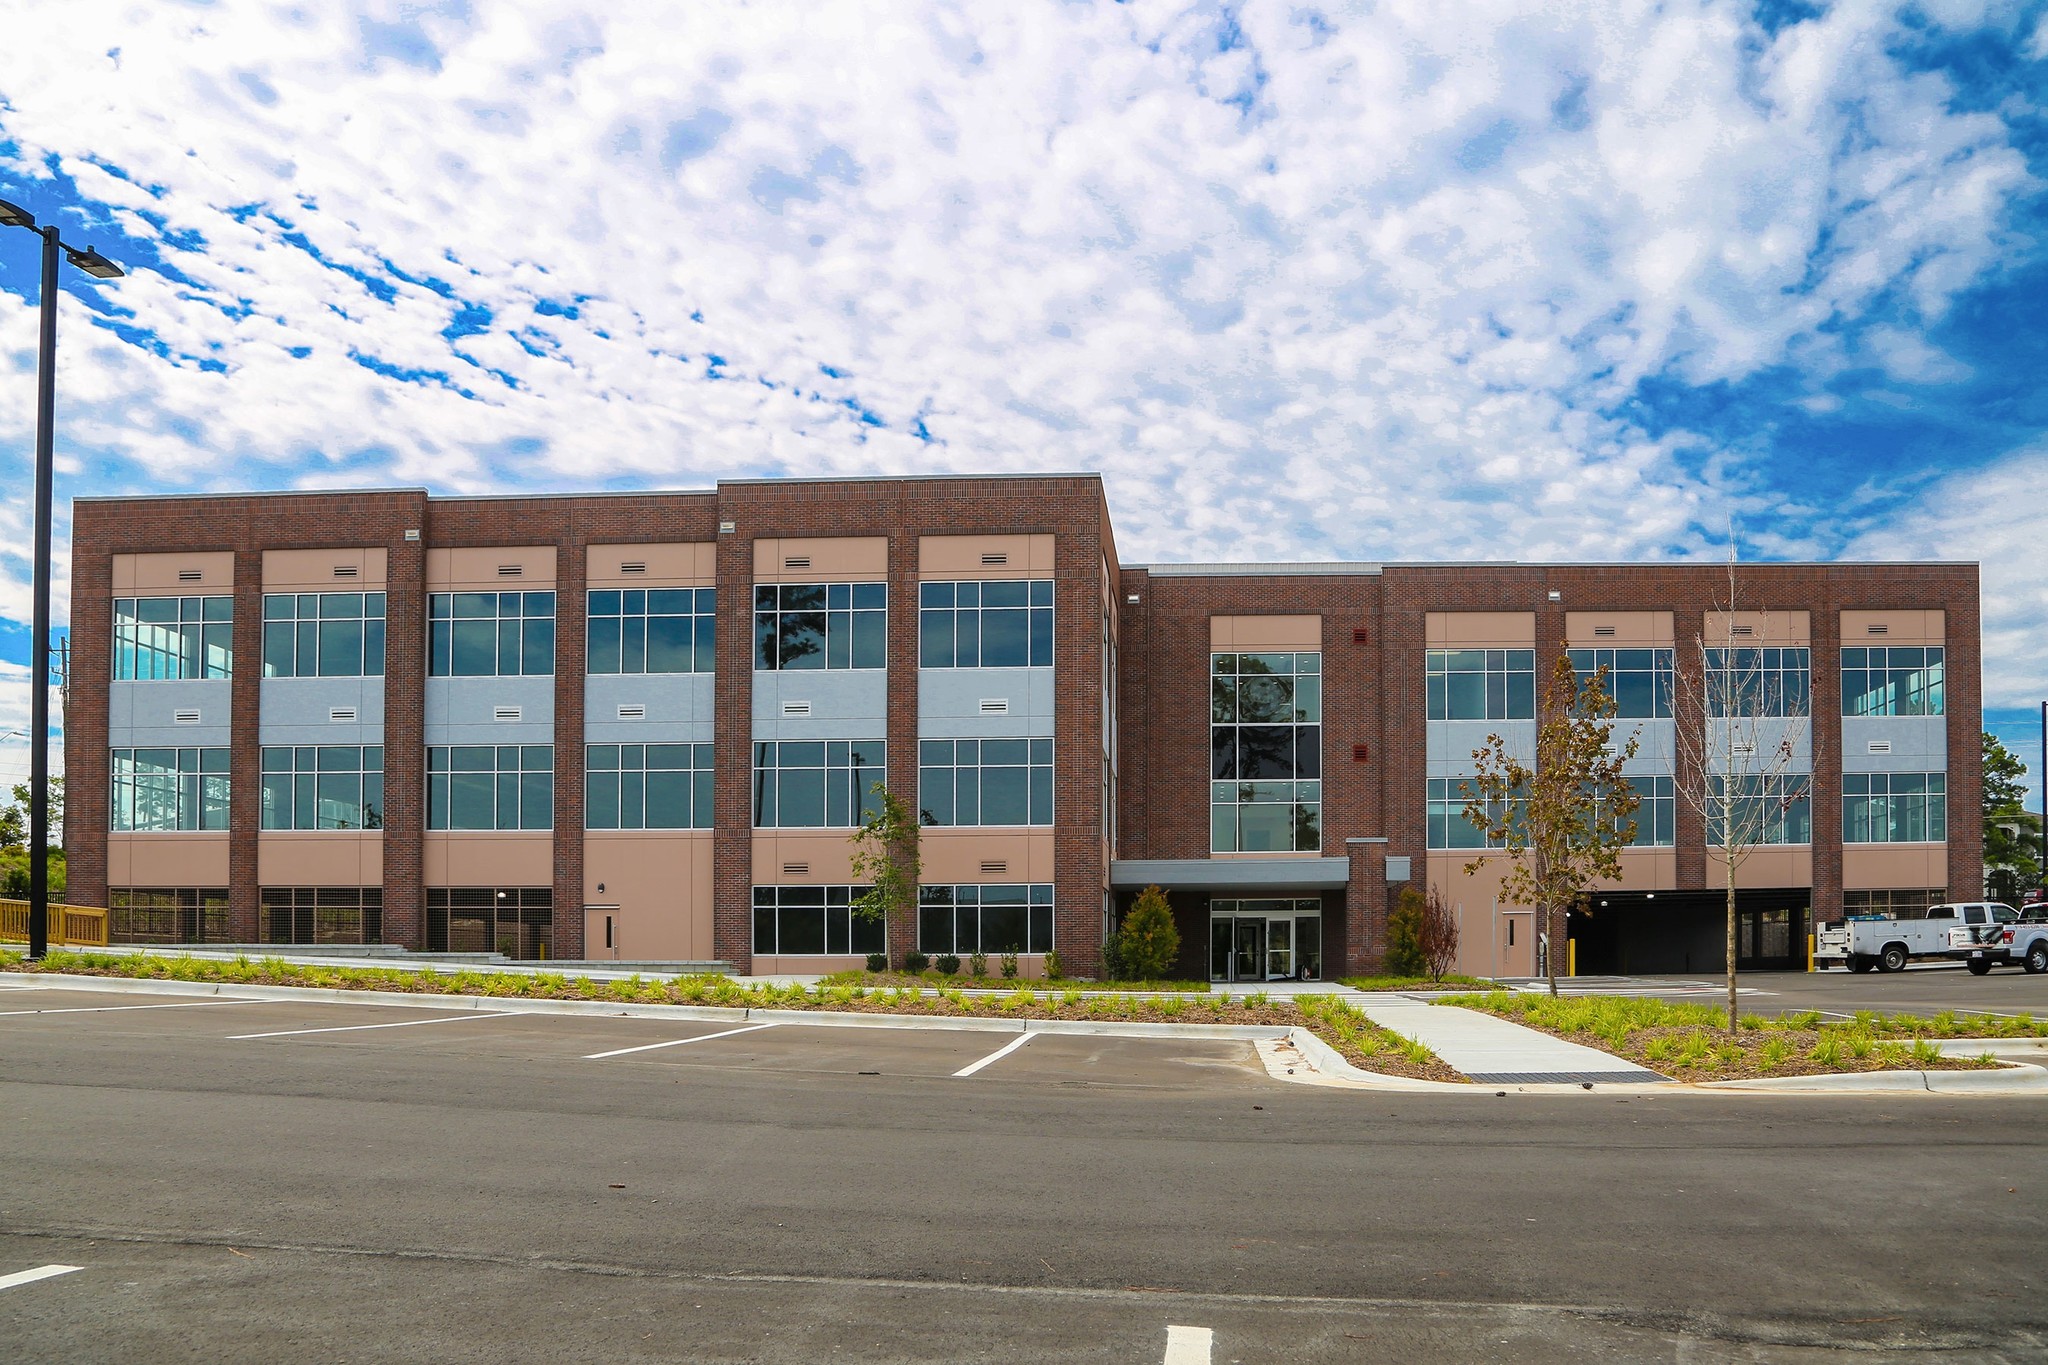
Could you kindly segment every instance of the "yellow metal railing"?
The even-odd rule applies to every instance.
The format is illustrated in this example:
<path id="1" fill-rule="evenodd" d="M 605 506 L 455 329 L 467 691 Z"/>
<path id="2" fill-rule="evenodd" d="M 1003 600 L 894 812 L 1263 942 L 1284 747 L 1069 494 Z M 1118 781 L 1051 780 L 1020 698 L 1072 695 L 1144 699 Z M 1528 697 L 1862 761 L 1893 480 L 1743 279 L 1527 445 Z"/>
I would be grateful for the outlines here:
<path id="1" fill-rule="evenodd" d="M 49 908 L 49 941 L 52 945 L 71 946 L 106 946 L 108 942 L 108 912 L 103 908 L 53 904 Z M 28 942 L 30 927 L 30 906 L 26 900 L 0 898 L 0 941 Z"/>

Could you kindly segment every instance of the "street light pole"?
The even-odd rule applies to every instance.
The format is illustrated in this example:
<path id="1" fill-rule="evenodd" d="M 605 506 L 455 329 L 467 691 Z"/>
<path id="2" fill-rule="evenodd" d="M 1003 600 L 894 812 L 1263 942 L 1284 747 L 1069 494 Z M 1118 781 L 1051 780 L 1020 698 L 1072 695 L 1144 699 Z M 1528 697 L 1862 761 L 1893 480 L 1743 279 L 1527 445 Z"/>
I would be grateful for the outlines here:
<path id="1" fill-rule="evenodd" d="M 72 264 L 96 279 L 118 278 L 125 272 L 89 246 L 81 250 L 62 244 L 57 226 L 37 226 L 32 213 L 0 199 L 0 226 L 22 227 L 41 238 L 40 319 L 33 539 L 33 595 L 30 669 L 31 695 L 31 755 L 29 869 L 29 960 L 41 960 L 48 949 L 48 836 L 49 640 L 56 338 L 59 252 L 67 254 Z"/>

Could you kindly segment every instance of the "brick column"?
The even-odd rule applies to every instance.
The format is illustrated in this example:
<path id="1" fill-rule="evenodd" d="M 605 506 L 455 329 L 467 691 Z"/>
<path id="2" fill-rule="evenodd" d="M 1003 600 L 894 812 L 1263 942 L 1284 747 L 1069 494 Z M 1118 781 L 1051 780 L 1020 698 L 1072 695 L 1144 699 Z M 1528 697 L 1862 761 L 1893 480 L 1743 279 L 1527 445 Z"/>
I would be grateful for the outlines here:
<path id="1" fill-rule="evenodd" d="M 1386 958 L 1389 888 L 1386 876 L 1387 839 L 1379 837 L 1347 838 L 1344 848 L 1349 861 L 1349 876 L 1345 897 L 1345 960 L 1342 971 L 1331 975 L 1371 974 L 1380 970 Z"/>
<path id="2" fill-rule="evenodd" d="M 887 556 L 887 690 L 885 728 L 887 747 L 887 787 L 914 812 L 919 811 L 918 730 L 918 683 L 919 675 L 918 618 L 919 535 L 898 529 L 906 523 L 900 513 L 892 519 Z M 902 963 L 904 955 L 916 947 L 916 908 L 892 918 L 887 927 L 887 949 L 893 963 Z"/>
<path id="3" fill-rule="evenodd" d="M 554 844 L 553 915 L 554 956 L 578 961 L 585 957 L 583 900 L 585 752 L 584 748 L 586 572 L 587 546 L 580 530 L 558 544 L 556 563 L 556 616 L 553 840 Z"/>
<path id="4" fill-rule="evenodd" d="M 752 805 L 753 562 L 755 526 L 716 536 L 717 625 L 715 678 L 713 885 L 714 953 L 741 974 L 751 973 Z M 738 515 L 727 500 L 721 497 L 718 515 L 723 520 Z"/>
<path id="5" fill-rule="evenodd" d="M 260 891 L 258 884 L 258 843 L 261 813 L 260 701 L 262 672 L 262 603 L 263 549 L 245 546 L 236 550 L 234 558 L 232 635 L 235 661 L 231 678 L 229 846 L 229 935 L 234 942 L 253 943 L 259 941 Z"/>
<path id="6" fill-rule="evenodd" d="M 383 840 L 383 941 L 424 950 L 424 848 L 425 786 L 424 708 L 427 637 L 425 569 L 429 506 L 424 494 L 414 496 L 398 518 L 402 523 L 387 544 L 385 597 L 386 653 L 384 684 L 384 722 L 385 804 Z M 418 530 L 418 539 L 405 539 L 405 531 Z"/>

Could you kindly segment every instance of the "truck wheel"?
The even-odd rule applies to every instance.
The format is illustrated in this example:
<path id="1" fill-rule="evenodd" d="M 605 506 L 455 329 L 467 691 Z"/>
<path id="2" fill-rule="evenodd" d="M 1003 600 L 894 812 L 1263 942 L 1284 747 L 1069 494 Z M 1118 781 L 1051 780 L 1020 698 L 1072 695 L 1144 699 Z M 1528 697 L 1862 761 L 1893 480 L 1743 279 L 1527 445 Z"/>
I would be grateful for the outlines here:
<path id="1" fill-rule="evenodd" d="M 1850 954 L 1847 959 L 1848 970 L 1855 973 L 1865 973 L 1870 971 L 1874 965 L 1872 959 L 1866 955 L 1858 954 Z"/>
<path id="2" fill-rule="evenodd" d="M 1987 975 L 1991 968 L 1991 964 L 1988 960 L 1980 959 L 1971 959 L 1966 962 L 1967 970 L 1974 976 L 1982 976 Z"/>
<path id="3" fill-rule="evenodd" d="M 1882 970 L 1886 972 L 1896 972 L 1903 971 L 1907 963 L 1908 955 L 1904 946 L 1896 943 L 1885 946 L 1881 953 L 1880 960 Z"/>
<path id="4" fill-rule="evenodd" d="M 2031 974 L 2041 974 L 2048 971 L 2048 941 L 2036 941 L 2029 949 L 2023 961 L 2024 970 Z"/>

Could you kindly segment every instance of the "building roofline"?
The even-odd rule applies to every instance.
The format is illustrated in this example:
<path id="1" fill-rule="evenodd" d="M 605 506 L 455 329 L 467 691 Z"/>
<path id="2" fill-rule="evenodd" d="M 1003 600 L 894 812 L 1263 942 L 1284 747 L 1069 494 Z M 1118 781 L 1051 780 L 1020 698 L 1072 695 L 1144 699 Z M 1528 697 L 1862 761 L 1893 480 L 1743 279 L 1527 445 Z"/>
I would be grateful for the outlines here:
<path id="1" fill-rule="evenodd" d="M 248 498 L 275 498 L 373 494 L 377 495 L 416 494 L 432 498 L 432 494 L 423 487 L 344 487 L 337 488 L 281 489 L 259 490 L 83 495 L 73 495 L 72 502 L 79 503 L 152 502 L 157 501 Z"/>
<path id="2" fill-rule="evenodd" d="M 1493 569 L 1558 570 L 1644 568 L 1726 568 L 1721 560 L 1648 560 L 1578 561 L 1453 560 L 1384 562 L 1342 561 L 1291 561 L 1283 562 L 1126 564 L 1121 567 L 1159 577 L 1328 576 L 1376 576 L 1391 570 Z M 1803 561 L 1748 561 L 1738 566 L 1743 569 L 1826 569 L 1844 567 L 1942 568 L 1981 567 L 1981 562 L 1973 559 L 1927 560 L 1842 559 Z"/>
<path id="3" fill-rule="evenodd" d="M 1102 483 L 1102 474 L 1094 471 L 1030 471 L 1024 472 L 898 474 L 798 477 L 731 478 L 717 480 L 718 487 L 737 486 L 783 486 L 800 484 L 880 483 L 899 482 L 974 482 L 996 480 L 1082 479 Z"/>

